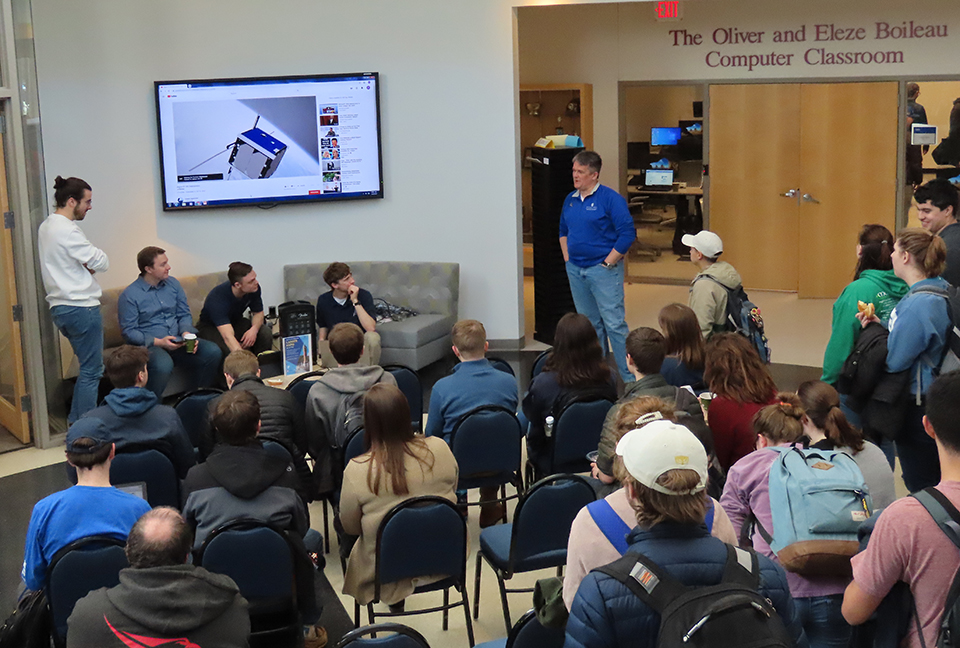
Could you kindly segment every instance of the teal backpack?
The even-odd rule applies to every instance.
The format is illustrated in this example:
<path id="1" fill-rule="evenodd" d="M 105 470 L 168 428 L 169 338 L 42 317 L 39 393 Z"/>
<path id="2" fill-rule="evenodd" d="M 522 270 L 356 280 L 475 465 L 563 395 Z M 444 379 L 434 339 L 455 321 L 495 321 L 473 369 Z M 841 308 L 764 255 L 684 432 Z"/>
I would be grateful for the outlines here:
<path id="1" fill-rule="evenodd" d="M 769 496 L 773 524 L 772 535 L 756 521 L 756 530 L 770 546 L 785 569 L 803 575 L 851 576 L 850 558 L 860 549 L 857 534 L 859 525 L 872 515 L 872 501 L 861 471 L 852 457 L 841 450 L 823 450 L 794 446 L 772 448 L 780 453 L 769 471 Z"/>

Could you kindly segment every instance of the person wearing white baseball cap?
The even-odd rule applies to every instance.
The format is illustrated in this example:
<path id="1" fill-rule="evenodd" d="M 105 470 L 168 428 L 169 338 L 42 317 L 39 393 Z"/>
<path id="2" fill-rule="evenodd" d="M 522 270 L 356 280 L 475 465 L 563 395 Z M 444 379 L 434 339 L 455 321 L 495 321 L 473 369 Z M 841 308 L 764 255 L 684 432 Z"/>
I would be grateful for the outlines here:
<path id="1" fill-rule="evenodd" d="M 733 549 L 717 538 L 710 536 L 704 523 L 707 501 L 704 491 L 707 477 L 707 455 L 700 441 L 687 428 L 666 420 L 649 423 L 624 435 L 616 447 L 627 473 L 624 481 L 628 497 L 636 512 L 638 526 L 627 535 L 628 553 L 621 561 L 637 562 L 630 572 L 651 594 L 660 581 L 643 564 L 651 564 L 688 587 L 704 587 L 720 583 L 729 560 L 752 565 L 751 571 L 759 575 L 758 592 L 769 600 L 784 624 L 793 646 L 807 646 L 782 568 L 767 557 L 742 549 Z M 581 582 L 571 607 L 564 645 L 568 647 L 625 646 L 652 648 L 658 643 L 659 614 L 618 579 L 602 571 L 594 570 Z M 619 561 L 602 569 L 623 567 Z M 636 556 L 643 555 L 642 564 Z"/>
<path id="2" fill-rule="evenodd" d="M 736 290 L 742 283 L 741 277 L 732 265 L 726 262 L 717 260 L 723 251 L 723 244 L 718 234 L 704 230 L 694 235 L 686 234 L 681 239 L 683 244 L 690 247 L 691 260 L 700 270 L 691 284 L 689 298 L 689 306 L 696 313 L 703 337 L 707 338 L 715 332 L 726 330 L 726 315 L 728 291 Z"/>

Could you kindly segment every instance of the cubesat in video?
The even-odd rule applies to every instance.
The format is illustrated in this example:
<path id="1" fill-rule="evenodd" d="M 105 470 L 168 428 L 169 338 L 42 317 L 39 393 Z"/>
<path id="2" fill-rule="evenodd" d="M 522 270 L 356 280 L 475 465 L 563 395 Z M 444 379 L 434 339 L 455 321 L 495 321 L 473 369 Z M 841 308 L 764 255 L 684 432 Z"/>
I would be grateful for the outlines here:
<path id="1" fill-rule="evenodd" d="M 253 179 L 271 177 L 278 167 L 283 156 L 287 149 L 285 144 L 255 126 L 255 127 L 239 134 L 233 144 L 229 159 L 231 170 L 235 168 L 246 177 Z"/>

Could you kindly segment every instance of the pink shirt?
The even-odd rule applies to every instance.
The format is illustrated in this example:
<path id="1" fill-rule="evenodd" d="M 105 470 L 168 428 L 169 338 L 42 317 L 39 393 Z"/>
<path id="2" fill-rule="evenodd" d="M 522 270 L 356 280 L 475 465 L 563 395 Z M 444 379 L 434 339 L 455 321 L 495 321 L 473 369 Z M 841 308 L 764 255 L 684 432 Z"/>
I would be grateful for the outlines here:
<path id="1" fill-rule="evenodd" d="M 960 552 L 944 534 L 923 506 L 912 497 L 905 497 L 894 502 L 880 514 L 866 550 L 852 558 L 853 576 L 859 587 L 870 596 L 883 597 L 898 580 L 908 583 L 915 599 L 927 647 L 934 646 L 946 595 L 960 564 Z M 960 508 L 960 482 L 940 482 L 937 487 L 954 505 Z M 905 643 L 912 648 L 920 646 L 915 623 L 911 622 Z"/>

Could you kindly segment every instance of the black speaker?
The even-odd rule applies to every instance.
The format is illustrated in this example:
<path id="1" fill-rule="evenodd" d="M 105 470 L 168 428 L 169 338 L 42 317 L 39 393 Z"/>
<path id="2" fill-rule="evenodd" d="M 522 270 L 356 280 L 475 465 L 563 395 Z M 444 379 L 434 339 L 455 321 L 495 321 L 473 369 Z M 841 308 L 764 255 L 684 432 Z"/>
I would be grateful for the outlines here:
<path id="1" fill-rule="evenodd" d="M 285 337 L 310 334 L 312 343 L 313 355 L 312 362 L 316 361 L 317 354 L 316 325 L 316 315 L 315 306 L 309 302 L 301 300 L 282 303 L 277 308 L 281 339 Z"/>

